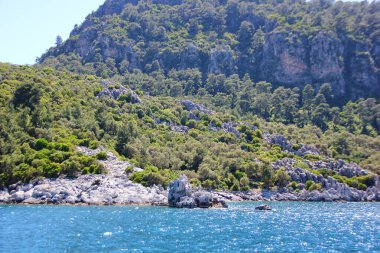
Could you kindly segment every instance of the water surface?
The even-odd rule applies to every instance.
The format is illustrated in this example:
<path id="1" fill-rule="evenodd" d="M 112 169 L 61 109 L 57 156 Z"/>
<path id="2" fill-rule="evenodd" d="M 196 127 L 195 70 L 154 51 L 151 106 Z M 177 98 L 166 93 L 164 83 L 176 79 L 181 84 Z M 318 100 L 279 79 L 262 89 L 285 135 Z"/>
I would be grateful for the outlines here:
<path id="1" fill-rule="evenodd" d="M 336 252 L 380 252 L 380 203 L 322 203 L 288 202 L 268 203 L 275 209 L 269 212 L 255 211 L 254 207 L 261 203 L 249 203 L 231 203 L 229 209 L 210 210 L 192 209 L 172 209 L 161 207 L 118 207 L 114 206 L 100 207 L 60 206 L 0 206 L 0 252 L 174 252 Z"/>

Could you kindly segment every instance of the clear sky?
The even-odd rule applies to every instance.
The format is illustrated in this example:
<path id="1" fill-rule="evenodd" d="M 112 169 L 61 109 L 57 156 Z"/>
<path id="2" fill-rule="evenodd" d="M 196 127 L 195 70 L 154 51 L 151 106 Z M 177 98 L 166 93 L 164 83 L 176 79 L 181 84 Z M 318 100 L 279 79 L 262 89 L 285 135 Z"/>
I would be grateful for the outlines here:
<path id="1" fill-rule="evenodd" d="M 46 51 L 49 47 L 54 46 L 57 35 L 60 35 L 64 40 L 68 38 L 70 32 L 76 24 L 82 23 L 87 15 L 98 8 L 106 0 L 0 0 L 0 62 L 7 62 L 15 64 L 33 64 L 36 58 Z"/>

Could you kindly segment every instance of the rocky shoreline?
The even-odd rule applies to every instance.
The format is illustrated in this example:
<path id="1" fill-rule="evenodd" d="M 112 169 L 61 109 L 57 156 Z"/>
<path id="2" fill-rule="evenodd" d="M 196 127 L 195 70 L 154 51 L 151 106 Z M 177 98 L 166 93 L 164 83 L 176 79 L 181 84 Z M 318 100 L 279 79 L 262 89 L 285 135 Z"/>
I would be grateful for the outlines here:
<path id="1" fill-rule="evenodd" d="M 10 187 L 0 189 L 0 204 L 42 204 L 77 205 L 145 205 L 168 206 L 168 191 L 161 186 L 145 187 L 143 185 L 134 183 L 130 181 L 125 169 L 132 165 L 128 162 L 119 160 L 113 153 L 108 152 L 108 159 L 102 162 L 109 173 L 101 175 L 83 175 L 73 179 L 68 178 L 46 179 L 35 180 L 27 184 L 19 183 L 8 186 Z M 202 193 L 201 195 L 193 196 L 193 200 L 188 199 L 182 204 L 185 208 L 187 200 L 193 208 L 198 206 L 194 203 L 205 196 L 212 202 L 219 203 L 241 201 L 324 201 L 328 202 L 335 201 L 380 201 L 380 185 L 378 181 L 375 186 L 369 188 L 365 191 L 358 190 L 338 182 L 334 178 L 320 179 L 324 186 L 325 187 L 319 190 L 310 191 L 303 189 L 299 191 L 294 191 L 290 188 L 282 188 L 276 191 L 260 190 L 254 190 L 243 192 L 196 190 Z M 92 150 L 79 146 L 77 150 L 87 155 L 93 155 L 106 150 L 102 148 Z M 305 174 L 306 179 L 313 179 L 313 176 L 304 171 L 295 171 L 291 176 L 296 178 Z M 138 171 L 142 169 L 134 167 L 134 171 Z"/>

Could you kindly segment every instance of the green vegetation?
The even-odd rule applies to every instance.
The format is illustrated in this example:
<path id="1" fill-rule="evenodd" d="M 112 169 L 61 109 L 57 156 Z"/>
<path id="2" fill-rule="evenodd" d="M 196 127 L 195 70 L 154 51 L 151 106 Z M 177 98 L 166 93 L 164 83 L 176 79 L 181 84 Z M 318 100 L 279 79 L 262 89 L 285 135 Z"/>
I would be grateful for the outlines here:
<path id="1" fill-rule="evenodd" d="M 312 191 L 314 190 L 318 190 L 322 188 L 323 187 L 319 184 L 316 184 L 316 183 L 310 180 L 308 180 L 307 182 L 306 180 L 305 186 L 306 190 Z"/>
<path id="2" fill-rule="evenodd" d="M 294 143 L 314 144 L 322 151 L 320 159 L 342 154 L 346 160 L 356 161 L 375 172 L 379 170 L 379 160 L 372 158 L 380 152 L 379 137 L 349 133 L 344 128 L 334 131 L 329 130 L 325 132 L 314 126 L 306 125 L 302 129 L 293 124 L 286 125 L 272 122 L 253 116 L 237 114 L 223 107 L 213 107 L 216 112 L 210 115 L 197 111 L 191 113 L 197 117 L 190 119 L 190 112 L 170 97 L 154 97 L 142 95 L 143 104 L 133 104 L 127 101 L 104 96 L 100 98 L 95 96 L 103 89 L 99 77 L 73 74 L 47 68 L 16 66 L 0 64 L 0 72 L 2 77 L 0 99 L 0 184 L 5 185 L 19 181 L 27 181 L 40 177 L 75 176 L 88 173 L 105 173 L 103 166 L 97 161 L 107 159 L 107 154 L 103 152 L 93 157 L 88 157 L 76 151 L 76 146 L 80 145 L 95 148 L 100 145 L 127 158 L 135 165 L 145 169 L 141 172 L 134 172 L 132 167 L 125 170 L 131 174 L 132 180 L 146 185 L 159 184 L 167 186 L 169 182 L 180 174 L 186 174 L 193 185 L 201 185 L 206 188 L 238 190 L 247 190 L 253 188 L 283 187 L 290 183 L 290 179 L 284 169 L 274 170 L 269 163 L 285 157 L 294 157 L 300 161 L 294 166 L 309 169 L 303 158 L 284 151 L 277 145 L 270 146 L 264 139 L 264 133 L 284 134 Z M 240 125 L 235 128 L 241 134 L 237 135 L 220 130 L 211 130 L 211 127 L 219 127 L 231 121 L 244 121 L 259 129 L 253 130 L 245 125 Z M 336 177 L 341 181 L 360 189 L 371 185 L 369 178 L 350 178 Z M 188 134 L 174 131 L 166 124 L 170 123 L 189 128 Z M 27 97 L 35 97 L 38 93 L 38 99 L 21 100 L 19 88 L 31 91 Z M 331 171 L 319 170 L 316 174 L 335 176 Z M 299 150 L 299 144 L 294 144 L 292 150 Z M 294 190 L 298 189 L 298 185 L 291 183 Z M 309 186 L 308 189 L 316 189 L 320 186 Z M 155 119 L 159 119 L 162 123 L 156 123 Z M 193 96 L 194 102 L 199 99 Z M 309 159 L 318 157 L 308 156 Z"/>
<path id="3" fill-rule="evenodd" d="M 108 156 L 106 152 L 101 152 L 97 154 L 96 157 L 98 160 L 107 160 Z"/>

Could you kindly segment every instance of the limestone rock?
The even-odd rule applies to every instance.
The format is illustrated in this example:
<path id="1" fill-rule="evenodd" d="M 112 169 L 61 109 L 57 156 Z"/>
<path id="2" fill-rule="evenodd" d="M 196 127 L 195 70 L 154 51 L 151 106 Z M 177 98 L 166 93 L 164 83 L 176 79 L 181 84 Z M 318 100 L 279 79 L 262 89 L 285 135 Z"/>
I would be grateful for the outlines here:
<path id="1" fill-rule="evenodd" d="M 206 191 L 200 190 L 193 191 L 190 185 L 186 176 L 183 175 L 179 178 L 174 180 L 170 183 L 168 195 L 168 201 L 169 207 L 186 208 L 196 208 L 194 207 L 203 208 L 217 208 L 221 207 L 225 208 L 228 207 L 224 200 L 218 197 L 218 195 L 211 193 Z"/>
<path id="2" fill-rule="evenodd" d="M 180 178 L 176 179 L 170 183 L 169 187 L 168 200 L 169 207 L 176 207 L 177 203 L 181 202 L 181 198 L 186 197 L 190 197 L 192 194 L 192 190 L 190 185 L 188 182 L 187 177 L 183 175 Z"/>

